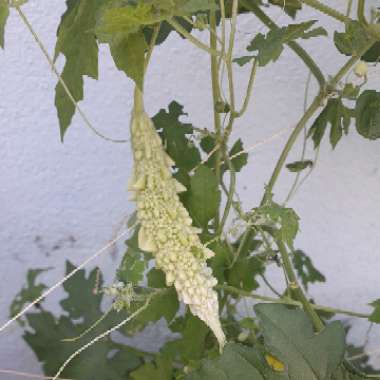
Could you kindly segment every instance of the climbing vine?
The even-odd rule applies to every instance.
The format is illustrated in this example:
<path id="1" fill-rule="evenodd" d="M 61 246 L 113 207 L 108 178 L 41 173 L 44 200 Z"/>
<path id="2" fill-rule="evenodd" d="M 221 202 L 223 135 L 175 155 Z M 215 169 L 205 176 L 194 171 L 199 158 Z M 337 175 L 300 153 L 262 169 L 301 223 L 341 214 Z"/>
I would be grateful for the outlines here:
<path id="1" fill-rule="evenodd" d="M 372 141 L 380 138 L 380 92 L 371 87 L 371 75 L 380 58 L 380 10 L 369 6 L 362 0 L 345 2 L 346 9 L 337 10 L 319 0 L 147 0 L 68 0 L 58 28 L 54 55 L 50 55 L 31 24 L 23 7 L 27 0 L 0 0 L 0 47 L 6 45 L 6 19 L 14 14 L 27 28 L 56 76 L 55 100 L 62 142 L 68 132 L 75 112 L 98 137 L 113 143 L 127 143 L 127 139 L 114 138 L 99 132 L 78 104 L 84 97 L 84 77 L 98 78 L 98 50 L 100 44 L 107 44 L 115 64 L 135 86 L 130 126 L 134 168 L 129 178 L 130 201 L 135 202 L 136 211 L 125 226 L 126 250 L 116 270 L 114 283 L 104 284 L 100 269 L 86 270 L 67 261 L 65 278 L 51 288 L 39 281 L 44 269 L 30 269 L 26 283 L 10 306 L 10 320 L 0 327 L 0 335 L 13 321 L 19 323 L 25 341 L 35 353 L 47 377 L 83 380 L 128 379 L 249 380 L 330 380 L 380 378 L 369 364 L 362 348 L 346 344 L 347 327 L 340 322 L 341 315 L 364 319 L 373 324 L 380 324 L 380 300 L 368 300 L 374 311 L 368 314 L 321 305 L 308 294 L 309 284 L 325 282 L 326 278 L 313 264 L 312 258 L 296 247 L 295 241 L 301 221 L 300 216 L 286 204 L 308 177 L 317 163 L 305 157 L 306 143 L 313 144 L 317 157 L 322 140 L 327 138 L 333 149 L 344 142 L 344 136 L 350 133 Z M 233 132 L 237 120 L 248 113 L 250 104 L 254 103 L 255 79 L 266 66 L 274 65 L 285 49 L 291 49 L 310 72 L 306 94 L 312 93 L 308 86 L 312 80 L 319 86 L 311 101 L 305 100 L 305 111 L 294 128 L 284 131 L 290 134 L 264 189 L 261 203 L 248 207 L 240 202 L 237 186 L 240 171 L 247 165 L 250 151 Z M 169 34 L 180 35 L 183 44 L 191 44 L 209 56 L 213 127 L 199 128 L 186 121 L 185 108 L 174 100 L 152 117 L 145 112 L 144 101 L 150 94 L 144 91 L 145 80 L 156 46 L 167 43 Z M 172 334 L 155 352 L 145 351 L 115 337 L 115 330 L 129 338 L 158 323 L 165 323 Z M 343 55 L 346 62 L 334 73 L 324 73 L 312 54 L 302 48 L 302 41 L 315 38 L 320 44 L 335 43 L 337 56 Z M 238 28 L 241 17 L 250 17 L 263 25 L 261 31 L 251 36 L 245 55 L 236 56 L 234 47 L 239 38 Z M 286 201 L 279 200 L 274 191 L 282 170 L 294 173 L 295 180 Z M 61 302 L 61 312 L 53 313 L 44 306 L 44 299 L 61 284 L 67 295 Z M 243 99 L 238 98 L 234 78 L 237 71 L 248 64 L 250 68 Z M 276 289 L 265 274 L 270 265 L 283 272 L 283 289 Z M 302 134 L 305 147 L 299 160 L 290 163 L 287 157 Z M 279 26 L 266 13 L 274 7 L 288 15 L 289 24 Z M 330 35 L 318 20 L 322 13 L 336 22 L 336 31 Z M 304 8 L 313 8 L 315 19 L 298 22 L 297 17 Z M 256 304 L 242 318 L 238 309 L 249 299 Z M 54 64 L 61 54 L 66 58 L 61 73 Z M 260 291 L 263 283 L 272 291 L 272 296 L 264 296 Z M 208 36 L 208 44 L 199 38 L 195 30 Z"/>

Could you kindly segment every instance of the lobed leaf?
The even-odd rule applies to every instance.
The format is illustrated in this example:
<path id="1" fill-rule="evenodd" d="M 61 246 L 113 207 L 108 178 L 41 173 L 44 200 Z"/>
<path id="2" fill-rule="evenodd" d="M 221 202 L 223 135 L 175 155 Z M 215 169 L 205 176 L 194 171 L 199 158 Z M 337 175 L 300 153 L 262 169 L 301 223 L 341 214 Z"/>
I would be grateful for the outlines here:
<path id="1" fill-rule="evenodd" d="M 66 11 L 63 15 L 57 33 L 57 39 L 54 59 L 56 60 L 60 54 L 64 55 L 66 60 L 61 77 L 69 89 L 76 102 L 83 100 L 84 94 L 83 90 L 84 76 L 88 76 L 95 79 L 98 79 L 98 47 L 94 31 L 96 21 L 95 16 L 102 2 L 99 0 L 66 0 L 67 7 Z M 69 98 L 61 83 L 59 81 L 56 87 L 55 104 L 57 109 L 60 126 L 61 139 L 63 140 L 65 134 L 71 123 L 75 110 L 75 106 Z"/>

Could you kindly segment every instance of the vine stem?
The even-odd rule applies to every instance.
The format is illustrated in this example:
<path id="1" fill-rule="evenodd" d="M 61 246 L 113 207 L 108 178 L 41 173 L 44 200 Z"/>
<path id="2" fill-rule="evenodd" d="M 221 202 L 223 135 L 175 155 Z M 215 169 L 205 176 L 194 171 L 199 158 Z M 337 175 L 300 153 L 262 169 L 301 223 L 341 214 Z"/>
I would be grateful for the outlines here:
<path id="1" fill-rule="evenodd" d="M 335 9 L 324 4 L 318 0 L 301 0 L 302 2 L 303 3 L 335 19 L 344 23 L 351 20 L 350 18 L 345 15 L 341 13 Z"/>
<path id="2" fill-rule="evenodd" d="M 368 25 L 368 23 L 365 16 L 365 0 L 358 0 L 357 11 L 357 15 L 359 22 L 363 24 L 364 25 Z"/>
<path id="3" fill-rule="evenodd" d="M 267 296 L 262 295 L 255 293 L 246 291 L 227 285 L 219 285 L 215 288 L 221 289 L 227 292 L 239 295 L 245 297 L 259 300 L 261 301 L 287 305 L 301 307 L 304 305 L 299 301 L 293 300 L 289 298 L 278 298 Z M 359 318 L 368 319 L 369 314 L 361 313 L 343 309 L 338 308 L 334 308 L 327 306 L 311 304 L 311 308 L 315 310 L 322 311 L 330 313 L 346 315 Z"/>
<path id="4" fill-rule="evenodd" d="M 217 57 L 222 55 L 222 53 L 212 49 L 208 46 L 196 38 L 190 33 L 180 24 L 173 18 L 171 19 L 165 20 L 179 33 L 200 49 L 205 51 L 211 55 Z"/>
<path id="5" fill-rule="evenodd" d="M 213 107 L 214 119 L 214 123 L 216 146 L 220 146 L 216 151 L 215 174 L 219 184 L 221 177 L 221 165 L 220 165 L 222 154 L 220 147 L 222 130 L 220 113 L 218 113 L 216 108 L 217 102 L 219 102 L 221 98 L 220 94 L 219 75 L 219 69 L 217 57 L 215 55 L 211 55 L 211 71 L 212 93 Z M 216 50 L 217 46 L 216 33 L 216 16 L 214 11 L 210 11 L 210 46 L 212 50 Z M 214 219 L 215 229 L 218 230 L 219 228 L 220 214 L 218 208 Z"/>
<path id="6" fill-rule="evenodd" d="M 54 62 L 51 58 L 47 50 L 37 34 L 26 16 L 23 12 L 18 4 L 14 2 L 14 7 L 18 13 L 21 19 L 24 23 L 29 31 L 32 35 L 43 54 L 51 67 L 52 71 L 56 76 L 59 82 L 62 86 L 66 94 L 82 118 L 86 126 L 95 134 L 105 140 L 115 143 L 125 143 L 129 141 L 125 139 L 114 139 L 106 136 L 99 132 L 91 123 L 86 115 L 76 101 L 70 90 L 56 68 Z"/>

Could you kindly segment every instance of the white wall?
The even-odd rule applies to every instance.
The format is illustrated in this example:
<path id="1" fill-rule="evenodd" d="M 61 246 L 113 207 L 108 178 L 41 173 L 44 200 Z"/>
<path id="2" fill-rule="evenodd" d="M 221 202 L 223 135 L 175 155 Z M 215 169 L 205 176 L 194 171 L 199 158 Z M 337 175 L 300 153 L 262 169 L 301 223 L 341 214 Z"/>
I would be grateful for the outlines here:
<path id="1" fill-rule="evenodd" d="M 51 284 L 60 277 L 66 258 L 78 263 L 110 240 L 124 216 L 133 210 L 133 205 L 127 201 L 126 184 L 131 172 L 132 162 L 129 145 L 105 142 L 92 134 L 77 115 L 64 143 L 60 143 L 54 100 L 55 79 L 36 45 L 16 14 L 12 13 L 6 30 L 6 50 L 0 52 L 0 226 L 1 260 L 0 321 L 7 320 L 9 304 L 24 282 L 27 268 L 55 266 L 44 278 Z M 301 231 L 296 244 L 306 251 L 329 280 L 328 284 L 312 287 L 311 292 L 319 303 L 369 312 L 367 302 L 380 297 L 379 257 L 380 159 L 380 142 L 369 142 L 360 138 L 353 127 L 333 153 L 328 143 L 324 141 L 317 168 L 291 203 L 301 217 Z M 147 80 L 146 101 L 152 115 L 175 99 L 184 105 L 192 123 L 201 127 L 210 127 L 212 119 L 207 56 L 172 35 L 166 43 L 155 51 Z M 275 65 L 259 71 L 249 111 L 239 122 L 234 135 L 243 137 L 245 145 L 249 146 L 283 128 L 294 125 L 302 111 L 304 85 L 308 73 L 294 54 L 288 49 Z M 87 79 L 85 85 L 85 100 L 81 105 L 98 129 L 110 136 L 121 138 L 128 136 L 132 83 L 114 68 L 107 49 L 102 47 L 100 57 L 100 81 Z M 242 198 L 247 208 L 256 205 L 288 133 L 257 149 L 250 155 L 250 164 L 239 177 Z M 20 330 L 15 325 L 0 336 L 0 367 L 39 372 L 39 365 L 33 354 L 20 338 Z M 56 27 L 65 7 L 62 0 L 51 0 L 47 2 L 32 1 L 23 8 L 51 53 L 54 47 Z M 302 43 L 321 64 L 326 74 L 332 74 L 344 60 L 327 40 L 317 39 Z M 243 39 L 236 54 L 242 53 L 252 33 L 260 26 L 255 18 L 241 17 L 239 25 L 239 36 Z M 112 275 L 121 253 L 102 257 L 96 262 L 108 273 Z M 283 174 L 276 189 L 276 199 L 282 201 L 290 186 L 293 175 Z M 368 323 L 352 321 L 355 327 L 350 338 L 358 343 L 363 342 Z M 236 75 L 238 100 L 244 95 L 248 68 L 243 68 Z M 380 349 L 380 327 L 374 327 L 368 349 Z M 380 68 L 370 70 L 370 80 L 373 88 L 379 88 Z M 301 17 L 314 16 L 326 24 L 326 19 L 319 14 L 305 11 Z M 288 21 L 278 10 L 272 14 L 280 23 Z M 329 20 L 326 25 L 331 31 L 338 26 Z M 299 157 L 300 147 L 295 150 L 293 158 Z M 35 242 L 37 236 L 41 237 L 42 247 Z M 380 367 L 380 352 L 374 359 Z M 49 302 L 53 305 L 57 298 L 54 294 Z M 75 244 L 68 241 L 71 236 L 75 238 Z M 52 250 L 58 242 L 61 249 Z M 10 378 L 1 374 L 0 379 Z M 308 157 L 313 157 L 311 148 Z"/>

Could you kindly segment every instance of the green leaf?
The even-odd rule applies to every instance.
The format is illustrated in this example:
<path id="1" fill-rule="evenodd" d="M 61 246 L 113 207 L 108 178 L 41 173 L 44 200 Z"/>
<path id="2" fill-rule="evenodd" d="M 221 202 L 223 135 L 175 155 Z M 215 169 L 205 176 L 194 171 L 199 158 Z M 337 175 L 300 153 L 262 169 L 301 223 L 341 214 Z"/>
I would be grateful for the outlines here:
<path id="1" fill-rule="evenodd" d="M 359 134 L 368 139 L 372 140 L 380 138 L 380 92 L 373 90 L 365 90 L 360 96 L 357 102 L 356 107 L 356 128 Z"/>
<path id="2" fill-rule="evenodd" d="M 233 59 L 233 62 L 237 63 L 241 67 L 252 61 L 255 57 L 256 56 L 244 56 L 237 58 Z"/>
<path id="3" fill-rule="evenodd" d="M 180 358 L 184 361 L 187 362 L 195 360 L 199 360 L 204 356 L 205 350 L 206 339 L 210 332 L 210 331 L 206 324 L 198 318 L 193 315 L 188 311 L 184 317 L 179 317 L 169 326 L 173 332 L 180 333 L 181 337 L 178 339 L 167 342 L 161 351 L 173 358 Z"/>
<path id="4" fill-rule="evenodd" d="M 267 223 L 273 224 L 273 226 L 275 229 L 275 237 L 279 239 L 285 243 L 291 248 L 293 247 L 293 242 L 298 231 L 299 227 L 299 218 L 293 209 L 283 207 L 273 202 L 261 207 L 256 210 L 257 215 L 262 215 L 267 219 Z"/>
<path id="5" fill-rule="evenodd" d="M 201 165 L 196 171 L 190 181 L 190 189 L 188 192 L 187 203 L 191 216 L 198 226 L 200 226 L 207 231 L 209 221 L 214 218 L 219 207 L 221 195 L 218 186 L 218 181 L 213 171 L 209 168 L 207 166 Z"/>
<path id="6" fill-rule="evenodd" d="M 372 322 L 380 324 L 380 299 L 376 300 L 369 304 L 373 307 L 374 307 L 374 310 L 368 319 Z"/>
<path id="7" fill-rule="evenodd" d="M 100 307 L 102 296 L 101 292 L 96 290 L 97 288 L 101 288 L 103 282 L 100 273 L 97 269 L 94 269 L 87 278 L 83 270 L 78 272 L 72 277 L 71 281 L 68 281 L 63 284 L 63 288 L 68 293 L 67 297 L 59 302 L 62 307 L 68 314 L 71 320 L 81 320 L 88 325 L 96 321 L 102 314 Z M 66 264 L 66 273 L 69 273 L 75 269 L 74 265 L 67 261 Z M 79 288 L 81 292 L 77 292 Z"/>
<path id="8" fill-rule="evenodd" d="M 240 172 L 243 167 L 248 163 L 248 153 L 241 153 L 245 151 L 244 150 L 243 144 L 241 139 L 238 139 L 234 144 L 229 152 L 229 156 L 234 158 L 231 159 L 231 164 L 232 164 L 235 171 L 236 172 Z M 223 171 L 228 170 L 228 166 L 225 164 L 222 169 Z"/>
<path id="9" fill-rule="evenodd" d="M 117 272 L 117 276 L 119 280 L 125 283 L 131 283 L 135 285 L 139 284 L 143 280 L 144 274 L 146 267 L 147 262 L 144 258 L 143 253 L 138 247 L 137 238 L 138 240 L 138 229 L 136 229 L 134 234 L 126 243 L 128 248 L 124 256 L 120 266 Z"/>
<path id="10" fill-rule="evenodd" d="M 341 98 L 334 98 L 329 100 L 328 103 L 314 122 L 309 131 L 308 136 L 309 138 L 311 136 L 314 142 L 314 147 L 317 148 L 320 144 L 328 125 L 331 125 L 330 134 L 330 143 L 334 149 L 340 140 L 344 131 L 347 135 L 352 115 L 352 111 L 343 104 Z"/>
<path id="11" fill-rule="evenodd" d="M 246 291 L 250 291 L 254 290 L 258 288 L 260 284 L 257 282 L 255 277 L 265 272 L 265 267 L 264 262 L 256 257 L 246 257 L 237 260 L 233 267 L 229 270 L 227 274 L 228 284 L 237 288 L 242 289 Z"/>
<path id="12" fill-rule="evenodd" d="M 285 380 L 289 378 L 286 375 L 274 372 L 268 365 L 264 358 L 264 354 L 255 347 L 251 348 L 238 344 L 230 343 L 225 346 L 223 353 L 219 358 L 212 360 L 204 360 L 200 368 L 184 378 L 187 380 Z"/>
<path id="13" fill-rule="evenodd" d="M 172 362 L 169 358 L 165 357 L 166 356 L 159 355 L 154 362 L 148 362 L 143 365 L 133 372 L 130 375 L 133 380 L 172 380 L 173 373 L 173 369 Z"/>
<path id="14" fill-rule="evenodd" d="M 251 42 L 247 49 L 249 51 L 257 51 L 257 57 L 260 66 L 265 66 L 271 61 L 276 61 L 281 54 L 284 48 L 284 44 L 299 38 L 307 39 L 309 38 L 327 34 L 325 30 L 320 27 L 311 31 L 310 29 L 316 21 L 309 21 L 298 24 L 290 24 L 285 27 L 270 30 L 266 35 L 259 33 Z M 247 59 L 239 60 L 240 64 L 248 60 Z"/>
<path id="15" fill-rule="evenodd" d="M 296 270 L 298 275 L 301 279 L 302 283 L 306 290 L 308 290 L 308 284 L 312 283 L 321 282 L 325 282 L 326 280 L 325 276 L 315 268 L 310 258 L 304 252 L 300 250 L 295 250 L 292 257 L 294 266 Z"/>
<path id="16" fill-rule="evenodd" d="M 351 100 L 356 100 L 359 95 L 360 91 L 360 86 L 355 86 L 354 84 L 350 83 L 346 83 L 342 92 L 342 97 Z"/>
<path id="17" fill-rule="evenodd" d="M 8 0 L 0 0 L 0 47 L 3 48 L 4 48 L 4 37 L 5 27 L 9 14 L 9 7 Z"/>
<path id="18" fill-rule="evenodd" d="M 153 297 L 147 308 L 135 318 L 127 324 L 123 330 L 127 335 L 132 335 L 144 329 L 147 325 L 158 321 L 163 318 L 169 323 L 171 322 L 177 313 L 179 308 L 179 302 L 174 287 L 170 287 L 161 293 Z M 154 268 L 152 268 L 147 275 L 148 282 L 148 286 L 154 288 L 166 288 L 165 280 L 165 276 L 163 272 Z M 140 303 L 136 303 L 134 306 L 132 311 L 141 307 L 144 302 Z"/>
<path id="19" fill-rule="evenodd" d="M 313 161 L 309 160 L 304 160 L 302 161 L 296 161 L 292 163 L 287 164 L 286 167 L 289 171 L 294 172 L 299 172 L 305 170 L 305 169 L 310 167 L 311 169 L 313 166 Z"/>
<path id="20" fill-rule="evenodd" d="M 299 0 L 286 0 L 284 3 L 284 0 L 269 0 L 269 3 L 280 7 L 290 16 L 294 18 L 295 18 L 297 11 L 301 10 L 302 8 L 302 2 Z"/>
<path id="21" fill-rule="evenodd" d="M 66 60 L 61 77 L 69 89 L 76 102 L 82 101 L 84 96 L 83 91 L 84 75 L 98 79 L 98 48 L 95 36 L 93 30 L 95 26 L 95 15 L 101 3 L 101 0 L 67 0 L 67 10 L 63 15 L 57 33 L 57 41 L 55 49 L 55 61 L 60 53 L 65 56 Z M 73 116 L 75 112 L 75 106 L 69 98 L 60 82 L 58 82 L 56 89 L 55 104 L 57 109 L 60 125 L 61 139 L 63 140 L 65 133 L 70 125 Z"/>
<path id="22" fill-rule="evenodd" d="M 32 348 L 42 365 L 44 372 L 47 376 L 53 376 L 70 355 L 98 335 L 126 317 L 113 312 L 87 335 L 76 341 L 62 342 L 63 339 L 75 337 L 81 334 L 85 331 L 104 314 L 100 307 L 102 300 L 103 293 L 99 292 L 95 294 L 96 287 L 102 285 L 102 277 L 96 268 L 87 277 L 84 270 L 77 272 L 71 279 L 66 282 L 65 287 L 68 297 L 60 303 L 67 315 L 56 316 L 44 310 L 26 315 L 27 327 L 24 331 L 24 340 Z M 61 375 L 62 378 L 82 379 L 124 380 L 129 372 L 141 365 L 141 360 L 132 349 L 125 345 L 121 345 L 115 342 L 108 336 L 86 350 L 68 365 Z M 68 262 L 66 271 L 70 271 L 75 267 Z"/>
<path id="23" fill-rule="evenodd" d="M 277 304 L 260 304 L 255 306 L 256 313 L 261 323 L 265 345 L 269 352 L 286 365 L 288 375 L 291 380 L 307 379 L 310 380 L 323 380 L 330 379 L 331 375 L 338 367 L 342 361 L 345 350 L 345 332 L 341 323 L 337 321 L 327 325 L 321 333 L 315 335 L 311 322 L 305 313 L 300 310 L 292 310 L 283 305 Z"/>
<path id="24" fill-rule="evenodd" d="M 30 269 L 27 273 L 27 283 L 16 296 L 12 302 L 10 309 L 10 317 L 14 316 L 18 313 L 29 303 L 40 297 L 42 293 L 47 287 L 46 285 L 41 283 L 37 284 L 36 281 L 38 276 L 51 268 L 45 268 L 43 269 Z M 20 325 L 24 326 L 25 324 L 21 319 L 17 319 Z"/>
<path id="25" fill-rule="evenodd" d="M 117 0 L 111 0 L 100 11 L 97 26 L 97 35 L 101 38 L 106 38 L 116 33 L 122 33 L 126 35 L 131 33 L 135 33 L 144 27 L 152 25 L 172 18 L 176 16 L 189 16 L 197 12 L 203 12 L 211 9 L 215 9 L 215 3 L 211 0 L 154 0 L 147 2 L 137 2 L 137 4 L 126 3 L 126 5 Z"/>
<path id="26" fill-rule="evenodd" d="M 191 124 L 183 123 L 179 120 L 182 116 L 186 115 L 183 111 L 183 106 L 174 101 L 168 106 L 168 112 L 162 109 L 153 117 L 153 121 L 156 128 L 159 132 L 168 155 L 175 161 L 176 167 L 186 173 L 194 168 L 201 160 L 199 151 L 194 145 L 188 136 L 192 134 L 194 130 Z"/>
<path id="27" fill-rule="evenodd" d="M 147 46 L 144 35 L 142 31 L 128 34 L 118 33 L 111 38 L 109 42 L 111 53 L 117 68 L 122 71 L 135 82 L 137 86 L 141 89 L 143 88 L 143 84 L 145 57 L 145 50 Z"/>
<path id="28" fill-rule="evenodd" d="M 334 41 L 337 48 L 342 54 L 349 56 L 353 56 L 358 55 L 369 42 L 370 38 L 364 27 L 357 21 L 351 21 L 345 24 L 345 33 L 335 32 L 334 37 Z M 375 62 L 380 55 L 380 43 L 376 43 L 373 47 L 366 52 L 362 57 L 362 59 L 368 62 Z"/>

